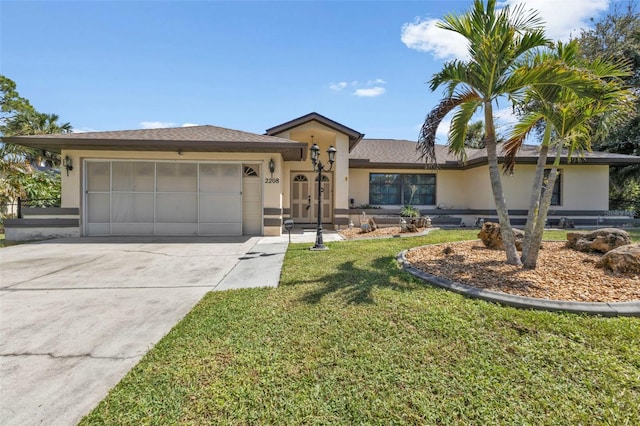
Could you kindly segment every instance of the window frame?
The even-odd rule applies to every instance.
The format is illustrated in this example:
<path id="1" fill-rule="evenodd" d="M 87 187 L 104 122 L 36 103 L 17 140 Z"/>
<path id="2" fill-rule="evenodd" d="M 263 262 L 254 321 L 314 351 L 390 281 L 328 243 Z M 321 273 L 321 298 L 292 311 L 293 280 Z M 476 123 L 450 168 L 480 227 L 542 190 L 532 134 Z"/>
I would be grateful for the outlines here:
<path id="1" fill-rule="evenodd" d="M 369 189 L 368 193 L 369 199 L 369 203 L 384 206 L 402 206 L 407 204 L 422 206 L 436 205 L 437 195 L 437 179 L 435 173 L 397 173 L 369 172 Z M 432 181 L 432 183 L 417 184 L 424 187 L 433 187 L 431 193 L 427 192 L 423 194 L 417 194 L 427 197 L 426 203 L 418 202 L 411 202 L 405 198 L 408 189 L 408 185 L 416 184 L 413 180 L 420 180 L 423 176 Z M 374 176 L 382 176 L 382 179 L 388 179 L 393 176 L 393 183 L 377 183 L 373 182 Z M 384 197 L 389 195 L 395 195 L 399 198 L 393 202 L 384 202 Z M 374 193 L 373 189 L 377 187 L 383 188 L 386 187 L 391 188 L 396 187 L 395 191 L 379 191 Z M 376 195 L 383 197 L 382 202 L 374 199 Z"/>

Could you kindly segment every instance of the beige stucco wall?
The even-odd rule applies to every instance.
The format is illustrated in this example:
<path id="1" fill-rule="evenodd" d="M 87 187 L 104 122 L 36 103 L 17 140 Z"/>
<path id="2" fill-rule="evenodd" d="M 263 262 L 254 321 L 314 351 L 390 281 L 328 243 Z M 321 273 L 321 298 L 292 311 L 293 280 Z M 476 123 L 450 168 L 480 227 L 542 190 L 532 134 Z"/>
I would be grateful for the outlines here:
<path id="1" fill-rule="evenodd" d="M 340 133 L 317 122 L 308 122 L 290 130 L 274 135 L 280 137 L 286 138 L 307 143 L 310 148 L 312 141 L 320 147 L 320 161 L 328 167 L 328 155 L 326 151 L 333 145 L 336 149 L 336 160 L 332 168 L 333 182 L 332 190 L 333 194 L 333 209 L 345 209 L 349 207 L 349 185 L 350 175 L 348 159 L 349 140 L 347 135 Z M 290 176 L 292 172 L 305 171 L 311 171 L 313 167 L 309 157 L 304 161 L 290 161 L 285 163 L 284 168 L 285 175 Z M 290 192 L 290 185 L 285 185 L 283 196 L 283 203 L 286 208 L 290 208 L 291 197 Z"/>
<path id="2" fill-rule="evenodd" d="M 495 206 L 487 166 L 483 166 L 465 170 L 440 170 L 436 172 L 436 204 L 445 205 L 449 208 L 464 209 L 493 210 Z M 562 173 L 561 186 L 562 205 L 553 207 L 554 210 L 608 210 L 608 166 L 594 165 L 564 165 L 560 168 Z M 508 209 L 529 209 L 530 190 L 535 173 L 535 165 L 517 165 L 514 174 L 510 176 L 502 175 L 502 182 Z M 369 173 L 434 173 L 430 171 L 397 169 L 352 169 L 350 174 L 349 197 L 354 199 L 354 206 L 369 203 Z"/>

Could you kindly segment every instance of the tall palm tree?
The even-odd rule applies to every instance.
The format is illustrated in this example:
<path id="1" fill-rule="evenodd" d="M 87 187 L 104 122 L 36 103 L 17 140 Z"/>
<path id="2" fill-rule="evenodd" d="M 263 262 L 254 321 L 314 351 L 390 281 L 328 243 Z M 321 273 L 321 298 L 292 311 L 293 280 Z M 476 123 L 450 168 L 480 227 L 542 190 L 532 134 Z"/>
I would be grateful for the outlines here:
<path id="1" fill-rule="evenodd" d="M 435 136 L 438 125 L 450 111 L 457 109 L 452 120 L 448 143 L 451 151 L 465 159 L 464 142 L 468 124 L 479 107 L 484 111 L 485 137 L 491 185 L 508 263 L 516 265 L 521 264 L 515 245 L 498 164 L 497 142 L 493 111 L 493 104 L 500 96 L 517 97 L 537 78 L 542 78 L 543 74 L 537 73 L 527 74 L 518 72 L 517 64 L 527 52 L 550 44 L 550 40 L 546 38 L 541 20 L 536 13 L 527 11 L 520 5 L 514 8 L 506 7 L 496 11 L 496 0 L 487 0 L 486 8 L 482 0 L 475 0 L 472 8 L 462 16 L 452 14 L 445 16 L 440 28 L 458 33 L 465 37 L 468 43 L 469 60 L 451 60 L 429 81 L 432 92 L 442 85 L 446 85 L 446 97 L 427 116 L 419 137 L 418 150 L 426 161 L 435 164 Z"/>
<path id="2" fill-rule="evenodd" d="M 573 41 L 567 44 L 558 43 L 555 50 L 547 52 L 540 52 L 533 62 L 543 62 L 552 66 L 571 66 L 587 88 L 591 85 L 590 96 L 579 96 L 571 89 L 532 84 L 527 91 L 525 98 L 525 113 L 521 120 L 514 128 L 505 145 L 505 161 L 504 166 L 507 171 L 513 171 L 516 154 L 531 131 L 540 126 L 544 126 L 544 134 L 540 147 L 529 207 L 521 260 L 525 268 L 535 269 L 541 241 L 561 158 L 564 150 L 570 160 L 586 150 L 590 150 L 592 137 L 597 133 L 601 136 L 614 123 L 626 115 L 631 107 L 633 95 L 623 83 L 622 79 L 630 74 L 626 63 L 597 60 L 588 63 L 580 60 L 578 43 Z M 555 158 L 545 183 L 545 169 L 549 153 L 555 150 Z"/>

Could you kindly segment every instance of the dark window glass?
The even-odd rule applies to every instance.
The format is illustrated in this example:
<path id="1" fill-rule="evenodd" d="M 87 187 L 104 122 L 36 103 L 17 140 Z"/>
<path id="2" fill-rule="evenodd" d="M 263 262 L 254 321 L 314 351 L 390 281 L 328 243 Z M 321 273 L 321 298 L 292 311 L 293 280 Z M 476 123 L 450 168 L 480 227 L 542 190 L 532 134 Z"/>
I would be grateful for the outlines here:
<path id="1" fill-rule="evenodd" d="M 424 205 L 435 204 L 435 175 L 431 174 L 386 174 L 370 173 L 369 198 L 369 203 L 375 205 Z"/>
<path id="2" fill-rule="evenodd" d="M 551 205 L 556 206 L 561 205 L 561 181 L 562 177 L 561 170 L 558 170 L 557 173 L 552 195 L 551 201 Z M 541 195 L 542 198 L 545 192 L 548 185 L 548 177 L 550 173 L 550 169 L 545 169 L 544 173 L 544 177 Z"/>

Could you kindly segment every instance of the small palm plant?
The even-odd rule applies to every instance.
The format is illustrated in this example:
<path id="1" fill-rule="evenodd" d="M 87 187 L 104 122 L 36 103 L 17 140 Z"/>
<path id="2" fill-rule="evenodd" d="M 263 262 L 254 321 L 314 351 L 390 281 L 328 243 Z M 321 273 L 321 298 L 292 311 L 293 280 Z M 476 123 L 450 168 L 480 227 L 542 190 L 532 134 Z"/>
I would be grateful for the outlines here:
<path id="1" fill-rule="evenodd" d="M 420 213 L 418 209 L 415 207 L 410 205 L 406 205 L 401 208 L 400 213 L 401 217 L 417 218 L 420 217 Z"/>

